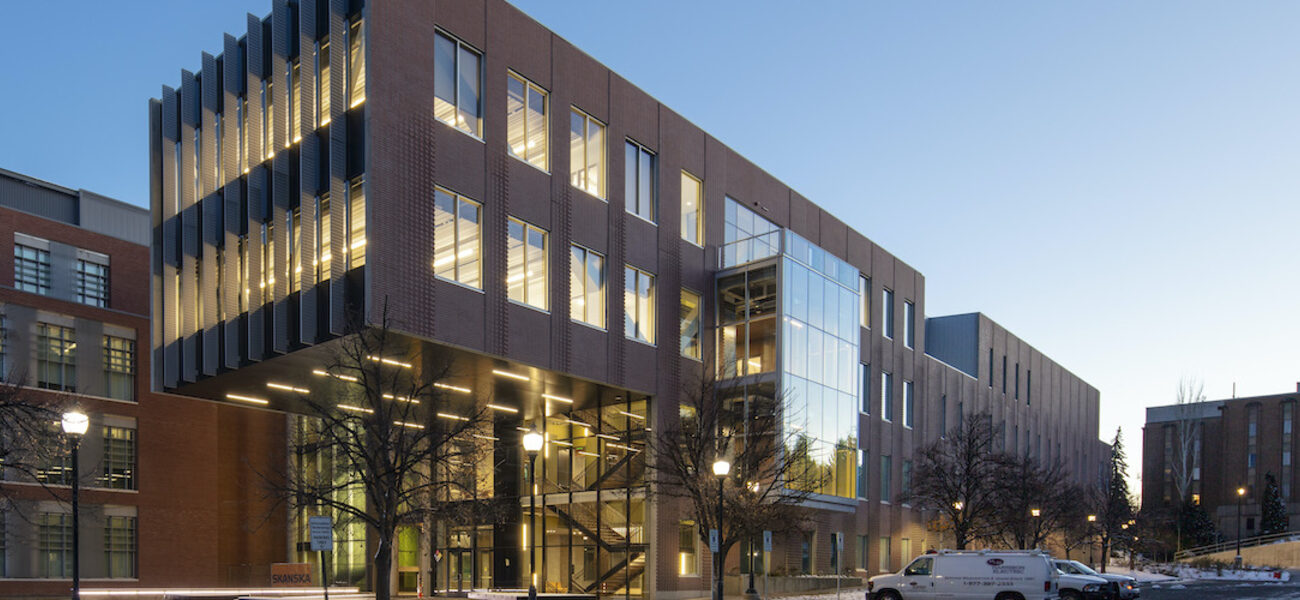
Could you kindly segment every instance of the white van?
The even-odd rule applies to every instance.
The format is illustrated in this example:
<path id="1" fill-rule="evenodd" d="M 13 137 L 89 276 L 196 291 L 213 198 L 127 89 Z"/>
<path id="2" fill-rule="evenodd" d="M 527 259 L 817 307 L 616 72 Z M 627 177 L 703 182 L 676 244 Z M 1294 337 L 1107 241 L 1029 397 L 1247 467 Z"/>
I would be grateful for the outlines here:
<path id="1" fill-rule="evenodd" d="M 868 583 L 867 600 L 1054 600 L 1058 598 L 1059 574 L 1048 553 L 1040 551 L 944 551 L 919 556 L 898 573 L 882 575 L 871 578 Z"/>

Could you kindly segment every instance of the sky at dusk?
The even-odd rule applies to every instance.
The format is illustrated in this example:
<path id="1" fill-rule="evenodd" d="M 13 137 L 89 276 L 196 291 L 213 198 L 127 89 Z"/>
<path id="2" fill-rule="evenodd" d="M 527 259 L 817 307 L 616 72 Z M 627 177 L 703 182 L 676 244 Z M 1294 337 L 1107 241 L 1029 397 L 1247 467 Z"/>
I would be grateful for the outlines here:
<path id="1" fill-rule="evenodd" d="M 1134 471 L 1138 470 L 1143 407 L 1173 402 L 1180 377 L 1200 378 L 1212 398 L 1293 392 L 1300 374 L 1300 2 L 1082 1 L 901 2 L 830 0 L 800 5 L 771 1 L 696 1 L 513 0 L 527 13 L 926 275 L 928 316 L 981 311 L 1101 391 L 1101 437 L 1109 439 L 1122 424 Z M 198 70 L 200 51 L 220 52 L 223 32 L 244 32 L 246 13 L 269 14 L 270 0 L 137 0 L 125 2 L 13 3 L 5 7 L 11 28 L 0 40 L 0 167 L 147 206 L 147 102 L 164 84 L 177 85 L 181 68 Z"/>

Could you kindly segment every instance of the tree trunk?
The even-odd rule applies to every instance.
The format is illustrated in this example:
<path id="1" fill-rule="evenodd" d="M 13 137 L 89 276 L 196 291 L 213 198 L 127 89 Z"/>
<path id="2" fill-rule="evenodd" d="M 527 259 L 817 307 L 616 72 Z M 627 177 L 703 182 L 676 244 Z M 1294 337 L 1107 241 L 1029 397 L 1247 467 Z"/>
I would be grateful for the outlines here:
<path id="1" fill-rule="evenodd" d="M 1103 537 L 1102 542 L 1102 549 L 1100 561 L 1101 567 L 1100 572 L 1105 574 L 1108 561 L 1109 547 L 1109 537 Z"/>
<path id="2" fill-rule="evenodd" d="M 394 532 L 381 532 L 374 557 L 374 582 L 375 600 L 391 600 L 391 583 L 392 541 L 394 536 Z"/>

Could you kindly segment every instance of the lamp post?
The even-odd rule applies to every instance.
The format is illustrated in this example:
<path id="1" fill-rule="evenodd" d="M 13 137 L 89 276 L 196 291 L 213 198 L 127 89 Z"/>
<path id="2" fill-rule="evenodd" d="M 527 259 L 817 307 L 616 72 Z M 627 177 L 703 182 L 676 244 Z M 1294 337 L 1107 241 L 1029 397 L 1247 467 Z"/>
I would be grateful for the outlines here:
<path id="1" fill-rule="evenodd" d="M 723 513 L 724 488 L 725 478 L 729 474 L 731 465 L 726 459 L 719 458 L 712 463 L 712 471 L 718 479 L 718 497 L 717 518 L 716 522 L 718 534 L 718 545 L 717 550 L 714 554 L 716 580 L 716 595 L 715 600 L 723 600 L 724 581 L 722 571 L 723 567 L 722 556 L 722 539 L 723 531 L 722 527 Z"/>
<path id="2" fill-rule="evenodd" d="M 1037 545 L 1041 524 L 1041 509 L 1037 508 L 1030 508 L 1030 514 L 1033 519 L 1033 523 L 1032 534 L 1033 538 L 1031 541 L 1033 545 Z"/>
<path id="3" fill-rule="evenodd" d="M 89 419 L 85 413 L 75 409 L 63 414 L 61 422 L 62 429 L 68 439 L 71 446 L 71 469 L 72 539 L 73 543 L 72 560 L 72 600 L 80 600 L 79 553 L 79 477 L 78 455 L 79 442 L 88 429 Z"/>
<path id="4" fill-rule="evenodd" d="M 1096 519 L 1096 515 L 1092 514 L 1087 515 L 1088 529 L 1087 528 L 1089 547 L 1089 565 L 1090 567 L 1094 564 L 1093 556 L 1093 535 Z"/>
<path id="5" fill-rule="evenodd" d="M 1242 565 L 1241 546 L 1241 538 L 1242 510 L 1246 488 L 1244 487 L 1238 487 L 1236 491 L 1238 496 L 1237 526 L 1236 545 L 1236 553 L 1234 561 L 1234 566 L 1239 569 Z"/>
<path id="6" fill-rule="evenodd" d="M 542 448 L 544 443 L 544 436 L 534 428 L 524 435 L 522 441 L 524 449 L 529 456 L 528 475 L 528 481 L 530 501 L 528 537 L 532 538 L 527 540 L 529 555 L 529 578 L 528 599 L 533 600 L 537 598 L 535 563 L 535 550 L 533 542 L 536 538 L 535 519 L 535 460 L 538 453 Z"/>

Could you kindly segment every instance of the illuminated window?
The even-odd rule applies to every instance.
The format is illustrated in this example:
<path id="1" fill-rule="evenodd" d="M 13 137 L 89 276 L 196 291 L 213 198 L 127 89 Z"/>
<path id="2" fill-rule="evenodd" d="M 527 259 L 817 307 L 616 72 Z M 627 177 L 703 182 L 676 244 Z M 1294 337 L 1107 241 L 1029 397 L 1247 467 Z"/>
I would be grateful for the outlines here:
<path id="1" fill-rule="evenodd" d="M 40 513 L 37 517 L 37 576 L 43 578 L 61 579 L 71 576 L 73 544 L 72 515 L 60 513 Z"/>
<path id="2" fill-rule="evenodd" d="M 247 134 L 248 122 L 247 98 L 241 96 L 238 100 L 236 107 L 237 143 L 237 167 L 241 173 L 248 173 L 248 138 Z"/>
<path id="3" fill-rule="evenodd" d="M 349 108 L 356 107 L 365 101 L 366 67 L 365 32 L 363 20 L 359 19 L 351 23 L 348 33 L 348 84 Z"/>
<path id="4" fill-rule="evenodd" d="M 248 270 L 249 266 L 248 259 L 248 238 L 247 234 L 241 234 L 238 238 L 238 249 L 237 247 L 239 265 L 238 266 L 239 287 L 238 294 L 238 312 L 241 314 L 247 311 L 250 298 L 249 275 Z"/>
<path id="5" fill-rule="evenodd" d="M 599 328 L 605 328 L 605 279 L 604 256 L 596 252 L 575 244 L 571 248 L 571 275 L 570 280 L 571 302 L 571 319 Z"/>
<path id="6" fill-rule="evenodd" d="M 289 100 L 290 106 L 290 137 L 293 143 L 301 142 L 301 93 L 300 68 L 298 60 L 294 59 L 287 67 L 288 72 L 290 96 Z M 291 145 L 290 141 L 286 140 L 286 149 Z"/>
<path id="7" fill-rule="evenodd" d="M 263 155 L 263 161 L 274 156 L 271 139 L 273 109 L 271 93 L 272 83 L 262 79 L 260 92 L 261 130 L 261 147 Z"/>
<path id="8" fill-rule="evenodd" d="M 512 72 L 507 74 L 507 106 L 508 148 L 512 155 L 522 159 L 545 171 L 549 169 L 548 134 L 548 94 L 541 87 Z"/>
<path id="9" fill-rule="evenodd" d="M 99 483 L 103 487 L 113 489 L 136 490 L 135 470 L 136 460 L 136 430 L 129 427 L 107 426 L 102 428 L 103 446 L 102 472 Z"/>
<path id="10" fill-rule="evenodd" d="M 654 276 L 646 272 L 631 266 L 625 266 L 625 290 L 624 301 L 625 323 L 625 336 L 634 339 L 651 344 L 655 343 L 654 294 Z"/>
<path id="11" fill-rule="evenodd" d="M 679 521 L 679 548 L 678 571 L 679 576 L 699 576 L 699 554 L 698 550 L 699 540 L 696 530 L 695 522 L 690 520 Z"/>
<path id="12" fill-rule="evenodd" d="M 349 269 L 357 268 L 365 264 L 367 240 L 366 231 L 366 202 L 363 178 L 359 177 L 352 181 L 348 189 L 348 265 Z"/>
<path id="13" fill-rule="evenodd" d="M 261 253 L 262 257 L 261 272 L 262 280 L 260 284 L 259 304 L 264 304 L 272 298 L 274 281 L 274 272 L 273 231 L 274 227 L 272 223 L 262 222 L 261 227 Z"/>
<path id="14" fill-rule="evenodd" d="M 40 322 L 37 327 L 37 386 L 44 389 L 67 391 L 76 391 L 76 342 L 74 329 Z"/>
<path id="15" fill-rule="evenodd" d="M 703 183 L 697 178 L 682 170 L 681 175 L 681 235 L 683 239 L 697 245 L 702 246 L 704 238 L 703 200 L 704 196 Z"/>
<path id="16" fill-rule="evenodd" d="M 316 221 L 317 229 L 315 237 L 318 251 L 313 259 L 316 269 L 317 281 L 322 282 L 330 280 L 330 262 L 332 254 L 331 243 L 331 220 L 329 192 L 323 194 L 316 199 Z"/>
<path id="17" fill-rule="evenodd" d="M 434 272 L 440 278 L 454 281 L 481 290 L 481 207 L 478 203 L 438 187 L 435 192 Z"/>
<path id="18" fill-rule="evenodd" d="M 508 221 L 508 265 L 507 278 L 508 296 L 512 300 L 545 310 L 549 309 L 548 299 L 547 232 L 537 227 L 511 217 Z"/>
<path id="19" fill-rule="evenodd" d="M 435 33 L 434 48 L 434 104 L 435 118 L 477 137 L 481 134 L 481 115 L 482 59 L 480 53 L 464 43 L 440 30 Z"/>
<path id="20" fill-rule="evenodd" d="M 122 400 L 135 401 L 134 377 L 135 373 L 135 343 L 132 339 L 105 335 L 103 339 L 104 364 L 106 397 Z"/>
<path id="21" fill-rule="evenodd" d="M 46 295 L 50 292 L 51 278 L 51 271 L 50 254 L 48 248 L 48 241 L 32 239 L 45 247 L 40 247 L 18 243 L 14 246 L 15 287 L 21 291 Z"/>
<path id="22" fill-rule="evenodd" d="M 105 539 L 104 543 L 107 574 L 109 578 L 137 578 L 136 560 L 137 544 L 136 523 L 136 517 L 122 516 L 108 516 L 105 520 Z"/>
<path id="23" fill-rule="evenodd" d="M 329 41 L 326 37 L 320 41 L 316 50 L 315 57 L 317 74 L 315 95 L 316 101 L 316 113 L 319 125 L 324 126 L 330 124 L 330 102 L 331 98 Z"/>
<path id="24" fill-rule="evenodd" d="M 681 292 L 680 322 L 680 343 L 682 355 L 698 360 L 702 357 L 700 333 L 701 321 L 701 295 L 683 288 Z"/>
<path id="25" fill-rule="evenodd" d="M 78 250 L 77 270 L 76 275 L 77 301 L 91 306 L 104 307 L 108 306 L 109 282 L 109 276 L 108 255 Z"/>
<path id="26" fill-rule="evenodd" d="M 290 288 L 288 292 L 293 293 L 301 290 L 301 273 L 302 273 L 300 256 L 301 248 L 301 218 L 300 208 L 295 208 L 286 213 L 286 225 L 290 234 L 288 242 L 288 259 L 285 266 Z"/>
<path id="27" fill-rule="evenodd" d="M 605 125 L 574 107 L 571 112 L 570 140 L 571 144 L 571 185 L 580 189 L 597 198 L 605 199 Z"/>
<path id="28" fill-rule="evenodd" d="M 215 116 L 214 122 L 215 134 L 214 172 L 214 182 L 215 188 L 220 188 L 224 185 L 223 158 L 223 114 L 218 112 Z"/>
<path id="29" fill-rule="evenodd" d="M 625 207 L 627 211 L 651 222 L 656 222 L 657 217 L 656 202 L 656 155 L 646 148 L 628 139 L 625 145 Z"/>

